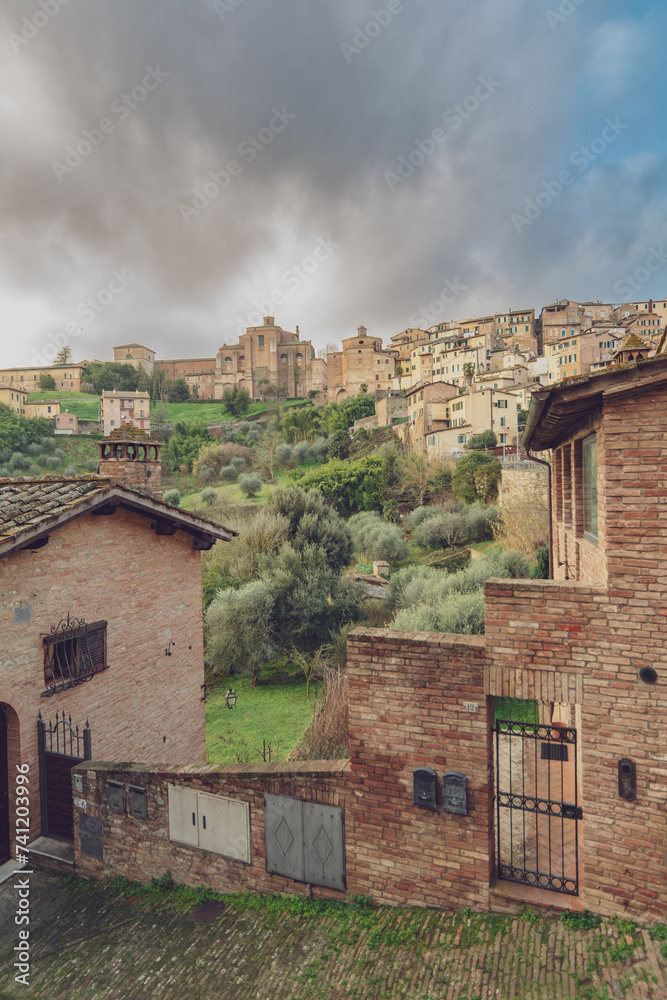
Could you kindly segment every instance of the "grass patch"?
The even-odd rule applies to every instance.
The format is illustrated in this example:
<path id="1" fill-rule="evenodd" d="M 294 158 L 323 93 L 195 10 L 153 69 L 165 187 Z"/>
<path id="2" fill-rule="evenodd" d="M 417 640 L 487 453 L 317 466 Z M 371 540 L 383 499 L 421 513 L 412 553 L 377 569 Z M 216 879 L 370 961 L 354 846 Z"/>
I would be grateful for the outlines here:
<path id="1" fill-rule="evenodd" d="M 183 497 L 180 505 L 182 509 L 195 511 L 202 516 L 206 516 L 207 505 L 202 502 L 201 493 L 203 489 L 210 487 L 215 489 L 219 500 L 222 504 L 231 506 L 240 505 L 251 507 L 255 505 L 263 505 L 270 502 L 273 490 L 276 486 L 293 485 L 287 482 L 287 477 L 290 470 L 283 468 L 275 468 L 274 473 L 274 482 L 264 483 L 259 493 L 251 498 L 246 498 L 237 483 L 210 483 L 205 486 L 196 485 L 192 476 L 182 477 L 183 481 L 188 481 L 191 485 L 184 487 L 188 494 Z M 320 464 L 316 459 L 308 459 L 299 469 L 307 470 Z M 165 476 L 163 470 L 163 488 L 165 488 Z M 253 470 L 247 469 L 241 469 L 241 473 Z M 168 488 L 171 488 L 171 475 Z"/>
<path id="2" fill-rule="evenodd" d="M 263 669 L 257 687 L 253 688 L 251 674 L 242 674 L 226 679 L 221 687 L 207 694 L 206 713 L 207 762 L 219 764 L 236 763 L 239 756 L 242 760 L 257 763 L 262 761 L 263 740 L 271 744 L 271 760 L 285 760 L 288 754 L 299 742 L 311 720 L 315 704 L 316 685 L 311 682 L 310 699 L 306 699 L 306 681 L 303 675 L 291 675 L 283 662 Z M 227 708 L 224 696 L 229 686 L 233 687 L 239 697 L 233 710 Z"/>
<path id="3" fill-rule="evenodd" d="M 61 401 L 61 412 L 66 409 L 80 420 L 88 420 L 97 421 L 99 417 L 99 396 L 92 394 L 88 394 L 64 390 L 53 390 L 29 392 L 28 402 L 47 401 Z"/>
<path id="4" fill-rule="evenodd" d="M 179 402 L 159 404 L 166 408 L 167 422 L 172 423 L 177 421 L 192 422 L 202 421 L 207 422 L 213 422 L 237 420 L 244 421 L 268 410 L 278 411 L 275 401 L 251 403 L 246 413 L 237 418 L 223 411 L 222 401 L 216 401 L 192 402 Z M 304 400 L 299 398 L 280 402 L 280 409 L 297 405 L 304 405 Z"/>

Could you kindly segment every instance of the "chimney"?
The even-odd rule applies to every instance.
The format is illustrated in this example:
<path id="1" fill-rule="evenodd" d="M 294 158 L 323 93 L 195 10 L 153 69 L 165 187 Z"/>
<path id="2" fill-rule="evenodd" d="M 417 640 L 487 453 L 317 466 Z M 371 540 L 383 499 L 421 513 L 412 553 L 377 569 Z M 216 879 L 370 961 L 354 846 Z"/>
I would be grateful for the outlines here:
<path id="1" fill-rule="evenodd" d="M 108 437 L 99 442 L 100 456 L 98 467 L 98 474 L 112 479 L 140 492 L 148 493 L 159 499 L 162 495 L 160 450 L 161 444 L 148 438 L 145 432 L 134 428 L 132 424 L 115 431 Z"/>

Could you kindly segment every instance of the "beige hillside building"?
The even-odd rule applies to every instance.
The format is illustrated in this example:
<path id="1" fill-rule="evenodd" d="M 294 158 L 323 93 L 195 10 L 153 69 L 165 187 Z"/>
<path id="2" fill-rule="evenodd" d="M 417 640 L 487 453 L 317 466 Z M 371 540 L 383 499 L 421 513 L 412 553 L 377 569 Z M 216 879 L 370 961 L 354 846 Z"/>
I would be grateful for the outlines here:
<path id="1" fill-rule="evenodd" d="M 147 374 L 152 374 L 155 363 L 155 351 L 137 343 L 118 346 L 113 348 L 114 356 L 114 362 L 128 364 L 132 364 L 136 369 L 143 368 Z"/>
<path id="2" fill-rule="evenodd" d="M 382 338 L 369 336 L 366 329 L 363 325 L 358 328 L 356 337 L 345 338 L 342 343 L 342 350 L 327 355 L 328 398 L 330 402 L 336 402 L 357 395 L 362 385 L 366 385 L 369 395 L 389 391 L 393 384 L 395 365 L 395 354 L 382 349 Z"/>
<path id="3" fill-rule="evenodd" d="M 50 375 L 55 380 L 55 388 L 63 390 L 81 392 L 81 388 L 87 361 L 60 366 L 55 365 L 39 367 L 0 368 L 0 388 L 5 388 L 11 386 L 30 392 L 39 390 L 39 378 L 42 373 Z"/>
<path id="4" fill-rule="evenodd" d="M 146 392 L 138 391 L 116 390 L 110 391 L 104 390 L 100 399 L 100 422 L 105 438 L 118 428 L 131 424 L 147 433 L 150 433 L 150 395 Z"/>
<path id="5" fill-rule="evenodd" d="M 254 399 L 260 398 L 267 382 L 278 385 L 289 398 L 307 397 L 313 387 L 313 364 L 315 353 L 310 340 L 300 340 L 298 326 L 295 334 L 285 331 L 276 324 L 273 316 L 266 316 L 262 326 L 248 327 L 236 345 L 223 345 L 216 355 L 215 378 L 215 398 L 222 398 L 225 391 L 235 386 L 246 389 Z"/>

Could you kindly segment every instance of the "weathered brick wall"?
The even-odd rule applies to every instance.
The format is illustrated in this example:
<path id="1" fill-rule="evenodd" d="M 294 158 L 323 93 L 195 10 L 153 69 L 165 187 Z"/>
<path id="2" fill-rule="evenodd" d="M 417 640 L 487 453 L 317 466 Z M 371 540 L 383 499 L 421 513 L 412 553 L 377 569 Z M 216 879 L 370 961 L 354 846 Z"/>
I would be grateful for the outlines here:
<path id="1" fill-rule="evenodd" d="M 112 516 L 85 515 L 53 532 L 47 545 L 34 551 L 20 551 L 0 560 L 0 706 L 5 706 L 10 728 L 10 775 L 18 762 L 31 764 L 31 834 L 40 832 L 38 781 L 37 722 L 39 710 L 48 722 L 64 711 L 80 729 L 90 720 L 94 756 L 120 760 L 160 759 L 167 756 L 177 763 L 205 761 L 204 705 L 202 701 L 203 661 L 200 554 L 192 550 L 189 537 L 180 532 L 173 536 L 156 536 L 149 519 L 120 509 Z M 90 681 L 45 698 L 43 638 L 68 612 L 89 622 L 107 619 L 107 670 L 93 676 Z M 29 621 L 15 621 L 15 609 L 29 609 Z M 164 655 L 168 641 L 175 641 L 170 658 Z"/>
<path id="2" fill-rule="evenodd" d="M 368 894 L 385 903 L 440 906 L 470 905 L 487 908 L 492 848 L 490 724 L 483 687 L 484 641 L 481 637 L 418 634 L 356 629 L 348 637 L 348 668 L 351 764 L 347 818 L 348 892 Z M 442 811 L 442 774 L 447 771 L 460 771 L 468 777 L 468 816 L 453 815 Z M 438 809 L 435 813 L 413 805 L 413 770 L 423 764 L 438 771 Z M 464 700 L 478 704 L 477 715 L 464 708 Z"/>
<path id="3" fill-rule="evenodd" d="M 344 806 L 348 760 L 322 762 L 218 766 L 175 768 L 168 765 L 116 765 L 98 762 L 79 765 L 75 771 L 83 776 L 83 792 L 77 794 L 86 801 L 85 814 L 102 821 L 104 863 L 80 852 L 79 809 L 75 816 L 76 870 L 88 876 L 110 878 L 117 874 L 142 883 L 161 877 L 168 869 L 177 883 L 214 888 L 218 891 L 277 893 L 306 893 L 306 884 L 281 876 L 267 873 L 265 860 L 264 793 L 292 796 L 303 800 L 334 806 Z M 169 840 L 168 788 L 169 784 L 182 786 L 250 803 L 250 864 Z M 108 780 L 147 788 L 147 821 L 111 811 L 108 805 Z M 312 892 L 315 897 L 344 898 L 344 893 L 313 885 Z"/>
<path id="4" fill-rule="evenodd" d="M 667 662 L 662 627 L 666 602 L 659 597 L 640 598 L 634 590 L 606 590 L 584 584 L 511 580 L 486 583 L 486 653 L 488 660 L 486 690 L 491 694 L 576 704 L 577 708 L 582 777 L 583 827 L 583 906 L 595 912 L 663 917 L 667 909 Z M 621 799 L 618 792 L 618 761 L 627 756 L 636 763 L 637 797 L 632 802 Z M 645 684 L 638 676 L 639 668 L 652 665 L 658 673 L 657 684 Z"/>

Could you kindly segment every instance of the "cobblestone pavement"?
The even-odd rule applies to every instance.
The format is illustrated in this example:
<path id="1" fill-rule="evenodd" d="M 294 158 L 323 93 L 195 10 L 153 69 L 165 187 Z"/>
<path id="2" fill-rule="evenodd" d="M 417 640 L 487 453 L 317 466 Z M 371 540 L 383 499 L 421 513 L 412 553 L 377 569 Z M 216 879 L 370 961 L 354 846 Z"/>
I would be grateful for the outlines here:
<path id="1" fill-rule="evenodd" d="M 408 998 L 412 1000 L 523 1000 L 667 998 L 667 959 L 662 956 L 663 941 L 629 923 L 606 921 L 598 929 L 574 930 L 555 917 L 541 918 L 527 911 L 519 918 L 423 910 L 374 909 L 362 904 L 324 908 L 300 899 L 193 901 L 178 892 L 120 890 L 97 884 L 36 873 L 30 877 L 30 986 L 15 983 L 13 968 L 19 928 L 14 921 L 18 895 L 14 880 L 0 886 L 0 1000 L 130 1000 L 153 997 L 163 1000 L 317 1000 Z"/>

